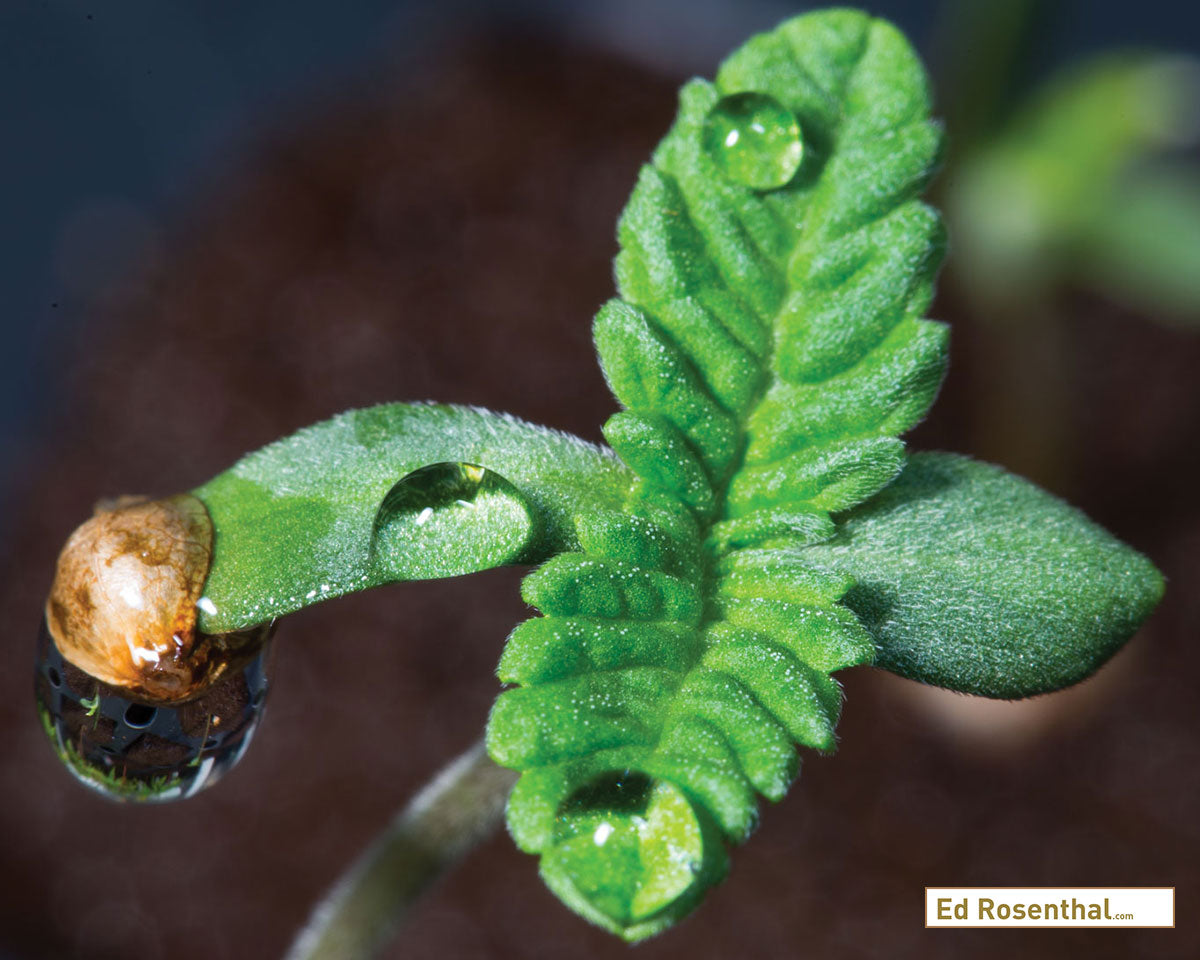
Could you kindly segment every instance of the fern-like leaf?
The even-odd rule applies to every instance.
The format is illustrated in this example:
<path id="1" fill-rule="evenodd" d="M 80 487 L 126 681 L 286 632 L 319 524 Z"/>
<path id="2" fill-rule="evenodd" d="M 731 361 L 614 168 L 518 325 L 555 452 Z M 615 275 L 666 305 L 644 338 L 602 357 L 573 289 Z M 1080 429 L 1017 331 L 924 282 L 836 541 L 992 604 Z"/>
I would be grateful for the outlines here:
<path id="1" fill-rule="evenodd" d="M 569 906 L 631 941 L 654 934 L 688 912 L 727 869 L 727 844 L 744 840 L 757 822 L 757 794 L 780 800 L 799 769 L 794 744 L 830 752 L 842 697 L 833 672 L 874 659 L 874 642 L 841 600 L 853 581 L 806 563 L 804 548 L 835 533 L 834 517 L 893 481 L 904 465 L 904 445 L 894 438 L 924 416 L 945 371 L 946 329 L 923 318 L 944 244 L 938 215 L 916 199 L 938 158 L 940 131 L 929 119 L 928 81 L 910 46 L 891 25 L 851 10 L 802 16 L 750 41 L 721 67 L 715 83 L 693 80 L 682 89 L 677 121 L 642 172 L 621 221 L 616 269 L 620 296 L 598 312 L 594 336 L 606 376 L 623 409 L 604 428 L 609 443 L 640 478 L 623 509 L 576 516 L 579 552 L 559 555 L 525 579 L 524 596 L 543 615 L 520 625 L 509 640 L 499 669 L 501 680 L 519 686 L 500 695 L 489 722 L 488 747 L 497 762 L 523 771 L 509 803 L 509 827 L 521 848 L 540 854 L 544 879 Z"/>

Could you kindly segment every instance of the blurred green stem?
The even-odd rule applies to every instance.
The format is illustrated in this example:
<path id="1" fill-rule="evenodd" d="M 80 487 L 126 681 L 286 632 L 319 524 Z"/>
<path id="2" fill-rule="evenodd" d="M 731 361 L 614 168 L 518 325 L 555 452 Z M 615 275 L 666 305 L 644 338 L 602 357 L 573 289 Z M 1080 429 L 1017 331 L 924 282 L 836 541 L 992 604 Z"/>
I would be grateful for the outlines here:
<path id="1" fill-rule="evenodd" d="M 397 932 L 412 905 L 444 872 L 500 826 L 507 797 L 517 775 L 491 762 L 481 740 L 449 764 L 399 812 L 385 832 L 377 838 L 326 894 L 292 944 L 285 960 L 365 960 L 376 955 Z"/>

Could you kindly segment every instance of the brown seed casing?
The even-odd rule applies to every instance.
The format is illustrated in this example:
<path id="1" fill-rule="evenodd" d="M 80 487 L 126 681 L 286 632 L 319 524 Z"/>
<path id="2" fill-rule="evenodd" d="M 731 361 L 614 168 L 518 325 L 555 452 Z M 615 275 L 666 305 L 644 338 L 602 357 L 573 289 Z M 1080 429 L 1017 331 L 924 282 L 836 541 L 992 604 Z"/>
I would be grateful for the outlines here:
<path id="1" fill-rule="evenodd" d="M 210 566 L 213 542 L 212 524 L 203 502 L 188 493 L 152 502 L 121 498 L 109 509 L 102 508 L 71 535 L 59 556 L 55 577 L 46 605 L 46 624 L 62 656 L 99 680 L 142 700 L 163 703 L 184 701 L 199 695 L 223 674 L 253 653 L 253 647 L 241 635 L 211 636 L 196 632 L 197 607 Z"/>

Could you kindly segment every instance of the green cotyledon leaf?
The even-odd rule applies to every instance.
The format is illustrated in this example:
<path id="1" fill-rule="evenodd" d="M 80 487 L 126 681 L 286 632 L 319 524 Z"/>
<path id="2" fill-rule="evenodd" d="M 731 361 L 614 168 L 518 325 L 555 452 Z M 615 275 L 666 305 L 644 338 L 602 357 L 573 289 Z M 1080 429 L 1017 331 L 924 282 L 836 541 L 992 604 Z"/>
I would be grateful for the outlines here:
<path id="1" fill-rule="evenodd" d="M 1019 698 L 1060 689 L 1089 676 L 1127 640 L 1156 605 L 1163 591 L 1163 578 L 1147 558 L 1119 542 L 1076 509 L 1002 469 L 952 454 L 914 454 L 899 479 L 876 497 L 847 514 L 833 538 L 808 550 L 805 559 L 817 568 L 854 579 L 855 585 L 842 599 L 870 630 L 880 648 L 876 665 L 912 679 L 988 697 Z"/>
<path id="2" fill-rule="evenodd" d="M 192 492 L 204 502 L 215 526 L 212 564 L 199 605 L 199 629 L 220 634 L 281 616 L 319 601 L 389 582 L 458 575 L 516 562 L 531 563 L 578 546 L 572 517 L 575 511 L 613 509 L 621 504 L 632 484 L 631 474 L 610 452 L 563 433 L 474 407 L 395 403 L 346 412 L 247 455 L 234 466 Z"/>
<path id="3" fill-rule="evenodd" d="M 757 821 L 757 795 L 780 800 L 798 771 L 796 744 L 831 752 L 842 695 L 833 672 L 874 659 L 875 642 L 843 601 L 853 578 L 808 563 L 804 548 L 835 534 L 835 517 L 888 485 L 904 467 L 904 447 L 895 437 L 922 418 L 944 377 L 946 327 L 923 319 L 945 243 L 938 215 L 917 198 L 939 158 L 941 131 L 930 119 L 927 77 L 909 45 L 891 25 L 852 10 L 803 15 L 749 41 L 722 65 L 714 82 L 693 80 L 682 89 L 676 122 L 641 173 L 619 225 L 618 298 L 601 308 L 593 330 L 604 373 L 623 409 L 607 423 L 604 435 L 638 479 L 619 507 L 576 515 L 577 550 L 557 556 L 525 579 L 523 597 L 543 615 L 518 626 L 506 645 L 498 675 L 515 688 L 500 694 L 489 721 L 488 747 L 495 761 L 523 772 L 507 806 L 510 831 L 521 848 L 541 855 L 541 874 L 554 892 L 580 914 L 631 941 L 655 934 L 691 910 L 728 868 L 727 845 L 745 840 Z"/>

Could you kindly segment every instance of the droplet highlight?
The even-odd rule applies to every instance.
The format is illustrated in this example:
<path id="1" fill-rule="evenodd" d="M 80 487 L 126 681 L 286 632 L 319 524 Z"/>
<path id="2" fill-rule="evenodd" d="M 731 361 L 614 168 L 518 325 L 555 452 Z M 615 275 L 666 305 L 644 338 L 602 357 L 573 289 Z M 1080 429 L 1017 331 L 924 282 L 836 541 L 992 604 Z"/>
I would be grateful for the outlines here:
<path id="1" fill-rule="evenodd" d="M 557 815 L 554 845 L 544 854 L 543 877 L 551 887 L 575 900 L 582 899 L 596 912 L 628 930 L 670 909 L 694 887 L 698 875 L 707 868 L 719 875 L 723 852 L 720 844 L 707 835 L 690 801 L 674 785 L 627 771 L 614 771 L 596 778 L 564 802 Z"/>
<path id="2" fill-rule="evenodd" d="M 519 561 L 536 529 L 534 513 L 520 492 L 504 477 L 479 465 L 459 462 L 434 463 L 409 473 L 394 485 L 383 500 L 375 518 L 371 544 L 372 562 L 384 567 L 393 579 L 426 579 L 460 575 Z"/>
<path id="3" fill-rule="evenodd" d="M 115 801 L 164 802 L 190 797 L 219 781 L 243 756 L 262 717 L 266 691 L 270 625 L 254 629 L 261 636 L 257 655 L 221 678 L 201 696 L 183 703 L 152 704 L 130 699 L 121 689 L 102 683 L 62 657 L 43 620 L 39 634 L 35 684 L 36 707 L 44 729 L 56 754 L 77 782 Z"/>
<path id="4" fill-rule="evenodd" d="M 711 109 L 703 127 L 703 148 L 726 179 L 757 190 L 777 189 L 788 183 L 800 167 L 804 149 L 799 123 L 794 113 L 771 96 L 754 90 L 722 97 Z"/>

